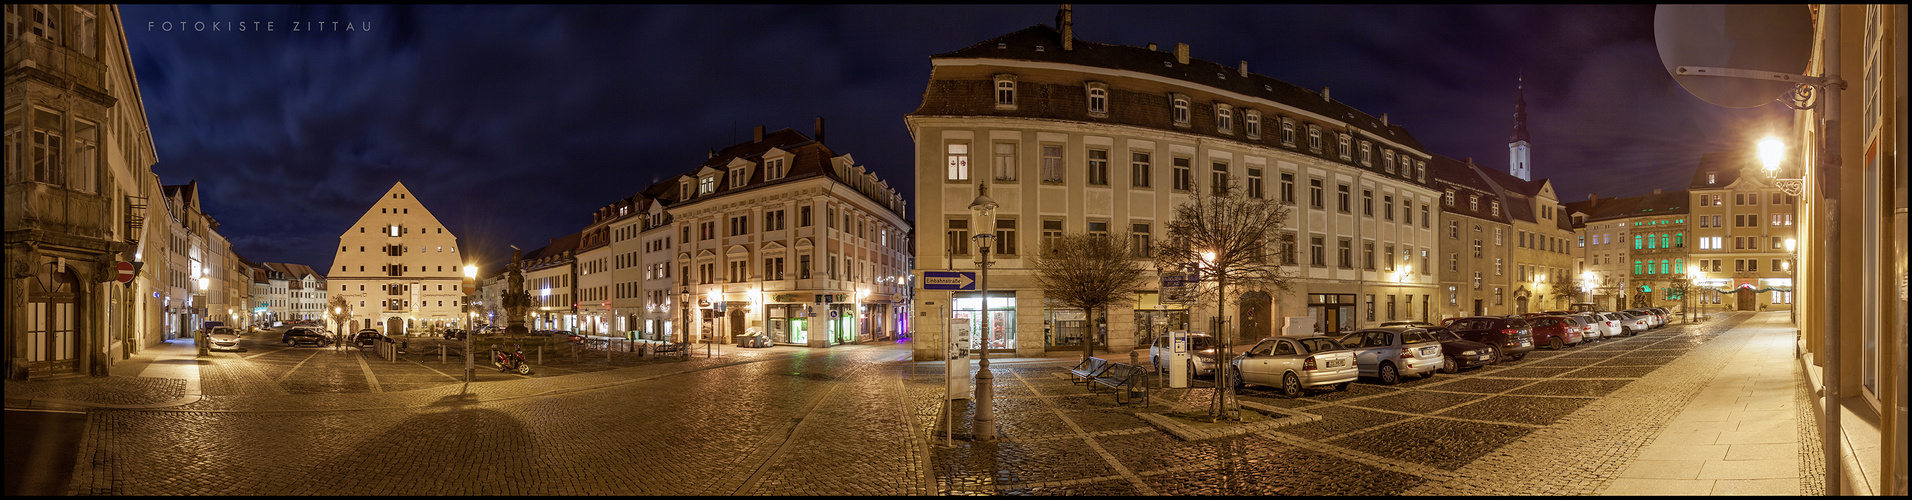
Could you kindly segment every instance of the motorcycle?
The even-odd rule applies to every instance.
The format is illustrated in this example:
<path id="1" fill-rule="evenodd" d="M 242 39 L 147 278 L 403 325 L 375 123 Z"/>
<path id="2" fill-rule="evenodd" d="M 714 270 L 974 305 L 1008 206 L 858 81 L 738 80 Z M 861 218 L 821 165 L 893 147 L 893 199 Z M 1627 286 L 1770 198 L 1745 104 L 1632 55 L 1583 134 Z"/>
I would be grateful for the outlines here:
<path id="1" fill-rule="evenodd" d="M 508 352 L 498 349 L 497 345 L 492 345 L 492 359 L 495 367 L 499 368 L 501 372 L 517 371 L 520 375 L 530 375 L 533 371 L 523 355 L 521 346 L 517 346 L 514 351 Z"/>

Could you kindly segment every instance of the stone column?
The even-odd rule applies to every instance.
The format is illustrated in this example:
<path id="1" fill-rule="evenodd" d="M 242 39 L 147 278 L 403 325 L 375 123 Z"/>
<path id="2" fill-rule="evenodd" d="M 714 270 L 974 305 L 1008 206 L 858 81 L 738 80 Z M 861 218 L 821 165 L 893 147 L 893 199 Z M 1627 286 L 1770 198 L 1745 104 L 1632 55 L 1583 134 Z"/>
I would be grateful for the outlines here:
<path id="1" fill-rule="evenodd" d="M 39 262 L 38 252 L 32 242 L 8 248 L 5 264 L 5 292 L 6 312 L 4 322 L 5 326 L 4 357 L 6 361 L 6 376 L 8 380 L 23 381 L 28 379 L 27 358 L 27 311 L 29 283 Z"/>
<path id="2" fill-rule="evenodd" d="M 74 276 L 75 312 L 75 350 L 79 372 L 94 376 L 108 376 L 105 346 L 106 333 L 104 318 L 104 292 L 99 280 L 101 267 L 110 268 L 111 264 L 104 261 L 105 256 L 100 256 L 91 261 L 75 260 L 66 270 Z"/>

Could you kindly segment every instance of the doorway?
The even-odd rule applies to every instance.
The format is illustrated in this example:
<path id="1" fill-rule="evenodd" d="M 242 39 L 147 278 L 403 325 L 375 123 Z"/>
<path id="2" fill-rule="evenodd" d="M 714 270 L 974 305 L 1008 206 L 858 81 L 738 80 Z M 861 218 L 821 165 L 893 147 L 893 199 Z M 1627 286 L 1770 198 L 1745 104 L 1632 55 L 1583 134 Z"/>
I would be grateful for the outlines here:
<path id="1" fill-rule="evenodd" d="M 28 280 L 27 325 L 28 350 L 26 354 L 29 377 L 35 377 L 78 372 L 76 327 L 77 317 L 75 280 L 69 272 L 57 271 L 54 263 L 44 263 L 40 273 Z"/>
<path id="2" fill-rule="evenodd" d="M 1271 336 L 1271 313 L 1272 298 L 1267 292 L 1253 291 L 1243 295 L 1240 301 L 1239 325 L 1241 325 L 1241 334 L 1236 340 L 1262 339 Z"/>
<path id="3" fill-rule="evenodd" d="M 1736 298 L 1736 309 L 1742 311 L 1754 310 L 1757 308 L 1756 301 L 1756 293 L 1749 288 L 1741 288 L 1735 292 Z"/>

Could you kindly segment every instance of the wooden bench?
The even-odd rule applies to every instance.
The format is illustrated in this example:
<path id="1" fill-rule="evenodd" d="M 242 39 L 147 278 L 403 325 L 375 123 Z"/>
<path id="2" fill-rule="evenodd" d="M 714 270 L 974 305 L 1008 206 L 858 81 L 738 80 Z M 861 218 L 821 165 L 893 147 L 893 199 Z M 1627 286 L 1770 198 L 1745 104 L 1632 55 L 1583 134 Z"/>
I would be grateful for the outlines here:
<path id="1" fill-rule="evenodd" d="M 1089 379 L 1095 383 L 1115 390 L 1116 402 L 1125 405 L 1124 398 L 1135 386 L 1131 384 L 1147 371 L 1135 366 L 1124 363 L 1110 363 L 1101 375 Z M 1090 386 L 1093 392 L 1094 387 Z"/>
<path id="2" fill-rule="evenodd" d="M 1110 368 L 1111 364 L 1102 358 L 1090 357 L 1080 362 L 1070 370 L 1072 377 L 1072 384 L 1077 378 L 1085 382 L 1100 376 Z"/>

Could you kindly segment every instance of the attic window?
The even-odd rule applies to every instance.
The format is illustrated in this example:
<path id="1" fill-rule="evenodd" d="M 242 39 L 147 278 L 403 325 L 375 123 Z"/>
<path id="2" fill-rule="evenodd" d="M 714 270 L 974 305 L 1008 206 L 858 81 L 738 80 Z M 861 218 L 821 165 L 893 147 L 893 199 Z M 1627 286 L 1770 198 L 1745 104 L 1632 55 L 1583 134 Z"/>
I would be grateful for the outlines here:
<path id="1" fill-rule="evenodd" d="M 1036 45 L 1038 46 L 1035 46 L 1035 51 L 1038 52 L 1043 52 L 1044 50 L 1044 46 L 1040 45 Z"/>
<path id="2" fill-rule="evenodd" d="M 1106 83 L 1096 82 L 1087 82 L 1085 85 L 1088 98 L 1088 111 L 1091 115 L 1098 116 L 1106 116 L 1107 112 L 1108 91 Z"/>
<path id="3" fill-rule="evenodd" d="M 764 162 L 766 173 L 765 180 L 774 180 L 782 178 L 785 174 L 784 167 L 784 158 L 769 159 Z"/>
<path id="4" fill-rule="evenodd" d="M 1016 103 L 1015 97 L 1016 85 L 1016 76 L 1012 74 L 999 74 L 994 76 L 995 85 L 996 109 L 1015 109 Z"/>
<path id="5" fill-rule="evenodd" d="M 1270 85 L 1265 84 L 1264 87 L 1264 91 L 1267 91 L 1272 92 L 1272 86 Z"/>
<path id="6" fill-rule="evenodd" d="M 1219 71 L 1216 75 L 1218 79 L 1224 80 L 1228 77 L 1223 73 L 1219 73 Z"/>
<path id="7" fill-rule="evenodd" d="M 998 49 L 1005 49 L 1008 47 L 1007 46 L 1006 42 L 999 42 L 997 46 Z"/>
<path id="8" fill-rule="evenodd" d="M 740 167 L 731 169 L 729 187 L 732 189 L 742 187 L 746 179 L 746 170 Z"/>
<path id="9" fill-rule="evenodd" d="M 1181 126 L 1188 126 L 1190 121 L 1190 114 L 1189 110 L 1190 102 L 1187 96 L 1179 94 L 1171 94 L 1172 106 L 1172 118 L 1176 125 Z"/>
<path id="10" fill-rule="evenodd" d="M 1169 61 L 1164 61 L 1164 67 L 1168 67 L 1171 68 L 1173 67 L 1173 63 Z"/>
<path id="11" fill-rule="evenodd" d="M 701 195 L 714 193 L 716 182 L 716 176 L 709 176 L 700 178 L 698 193 Z"/>

